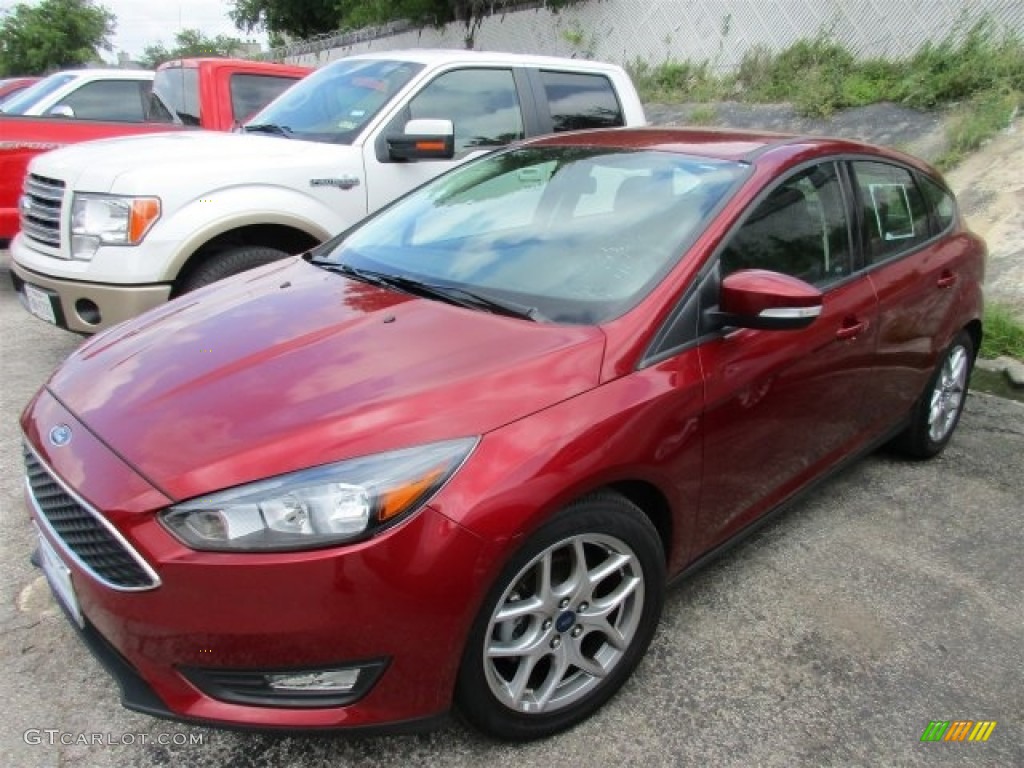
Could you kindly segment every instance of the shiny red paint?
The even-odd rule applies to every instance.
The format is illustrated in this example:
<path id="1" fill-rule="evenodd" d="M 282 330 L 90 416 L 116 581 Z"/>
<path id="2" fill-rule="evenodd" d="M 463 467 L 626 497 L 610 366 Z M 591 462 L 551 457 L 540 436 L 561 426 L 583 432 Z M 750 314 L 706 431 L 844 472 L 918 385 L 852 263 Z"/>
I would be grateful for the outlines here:
<path id="1" fill-rule="evenodd" d="M 790 276 L 765 270 L 744 270 L 728 276 L 722 281 L 720 309 L 727 313 L 756 317 L 766 310 L 781 308 L 812 308 L 821 306 L 821 293 L 806 283 Z"/>
<path id="2" fill-rule="evenodd" d="M 853 142 L 705 131 L 655 130 L 593 132 L 542 139 L 537 144 L 630 147 L 744 160 L 752 165 L 748 179 L 669 274 L 633 310 L 599 327 L 561 326 L 489 315 L 350 281 L 294 258 L 198 291 L 90 340 L 71 356 L 22 415 L 25 438 L 64 481 L 107 516 L 159 574 L 163 585 L 147 593 L 113 593 L 72 565 L 85 616 L 133 666 L 174 716 L 245 725 L 324 727 L 391 723 L 436 715 L 449 709 L 466 633 L 489 588 L 520 542 L 558 510 L 594 490 L 612 487 L 648 513 L 663 540 L 669 575 L 675 575 L 847 458 L 887 436 L 907 418 L 941 352 L 960 329 L 980 330 L 983 245 L 961 227 L 928 243 L 910 258 L 867 270 L 824 291 L 820 318 L 799 331 L 736 330 L 712 333 L 662 355 L 648 354 L 659 332 L 716 257 L 716 251 L 770 182 L 813 158 L 875 156 L 932 173 L 917 161 Z M 479 444 L 463 466 L 420 512 L 367 542 L 306 552 L 231 554 L 190 551 L 164 528 L 155 517 L 168 503 L 317 464 L 448 438 L 479 436 Z M 183 679 L 177 666 L 252 668 L 317 666 L 375 657 L 391 659 L 380 681 L 361 701 L 329 710 L 246 707 L 208 697 Z M 817 300 L 787 277 L 763 276 L 761 288 L 790 302 Z M 70 448 L 50 448 L 46 431 L 63 422 L 76 433 Z"/>

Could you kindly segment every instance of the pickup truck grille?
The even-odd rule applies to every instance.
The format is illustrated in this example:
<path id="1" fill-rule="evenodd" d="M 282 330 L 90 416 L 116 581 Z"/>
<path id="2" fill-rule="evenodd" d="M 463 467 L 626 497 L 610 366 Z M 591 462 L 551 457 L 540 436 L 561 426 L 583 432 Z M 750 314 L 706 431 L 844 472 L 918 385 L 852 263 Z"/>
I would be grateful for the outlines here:
<path id="1" fill-rule="evenodd" d="M 63 181 L 45 177 L 30 173 L 26 178 L 20 208 L 20 228 L 26 237 L 39 243 L 56 248 L 60 247 L 60 233 L 61 211 L 65 186 Z"/>

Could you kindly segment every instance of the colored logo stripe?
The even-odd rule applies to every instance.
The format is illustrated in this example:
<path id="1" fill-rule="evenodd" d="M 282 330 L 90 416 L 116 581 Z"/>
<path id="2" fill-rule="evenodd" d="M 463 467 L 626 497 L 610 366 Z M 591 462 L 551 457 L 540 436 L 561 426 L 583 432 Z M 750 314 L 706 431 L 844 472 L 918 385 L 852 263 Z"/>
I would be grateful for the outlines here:
<path id="1" fill-rule="evenodd" d="M 983 742 L 988 740 L 998 721 L 930 721 L 919 739 L 925 742 L 949 741 L 953 742 L 972 741 Z"/>
<path id="2" fill-rule="evenodd" d="M 945 735 L 944 741 L 963 741 L 970 732 L 970 728 L 974 725 L 973 721 L 954 721 Z"/>
<path id="3" fill-rule="evenodd" d="M 997 723 L 996 721 L 982 721 L 976 725 L 969 738 L 970 741 L 987 741 Z"/>

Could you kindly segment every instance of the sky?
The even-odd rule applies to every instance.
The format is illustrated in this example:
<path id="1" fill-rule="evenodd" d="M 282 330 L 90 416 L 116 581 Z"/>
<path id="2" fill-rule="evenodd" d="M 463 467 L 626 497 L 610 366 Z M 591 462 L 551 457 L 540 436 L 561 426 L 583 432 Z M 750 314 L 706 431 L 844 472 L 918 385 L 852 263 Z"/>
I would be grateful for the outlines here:
<path id="1" fill-rule="evenodd" d="M 246 40 L 253 39 L 266 46 L 266 36 L 262 33 L 248 35 L 235 28 L 227 13 L 234 5 L 228 0 L 96 0 L 98 5 L 103 5 L 115 15 L 117 20 L 116 30 L 112 39 L 114 54 L 103 54 L 112 58 L 119 51 L 126 51 L 135 58 L 139 57 L 147 46 L 162 42 L 167 49 L 173 46 L 175 31 L 184 28 L 198 28 L 207 38 L 222 34 Z"/>

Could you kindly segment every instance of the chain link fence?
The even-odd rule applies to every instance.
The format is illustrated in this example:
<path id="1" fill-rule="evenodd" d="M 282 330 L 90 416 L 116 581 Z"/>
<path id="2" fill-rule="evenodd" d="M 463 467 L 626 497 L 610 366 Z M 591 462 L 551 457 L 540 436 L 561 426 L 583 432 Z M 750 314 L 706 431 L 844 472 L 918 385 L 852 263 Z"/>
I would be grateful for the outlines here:
<path id="1" fill-rule="evenodd" d="M 716 70 L 728 71 L 738 66 L 744 52 L 756 45 L 779 51 L 799 39 L 826 32 L 863 57 L 906 57 L 927 40 L 940 40 L 963 24 L 988 16 L 999 26 L 1024 36 L 1024 0 L 721 0 L 588 0 L 555 13 L 540 3 L 526 3 L 513 10 L 485 18 L 475 36 L 476 49 L 593 58 L 626 64 L 640 59 L 654 65 L 668 59 L 706 61 Z M 411 48 L 465 48 L 466 25 L 457 23 L 441 27 L 416 28 L 403 21 L 386 26 L 323 36 L 274 51 L 270 57 L 312 67 L 354 53 Z"/>

